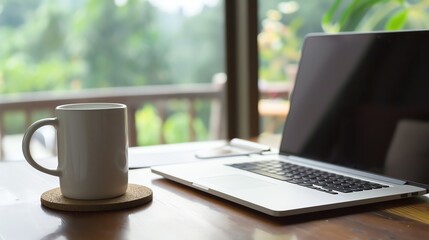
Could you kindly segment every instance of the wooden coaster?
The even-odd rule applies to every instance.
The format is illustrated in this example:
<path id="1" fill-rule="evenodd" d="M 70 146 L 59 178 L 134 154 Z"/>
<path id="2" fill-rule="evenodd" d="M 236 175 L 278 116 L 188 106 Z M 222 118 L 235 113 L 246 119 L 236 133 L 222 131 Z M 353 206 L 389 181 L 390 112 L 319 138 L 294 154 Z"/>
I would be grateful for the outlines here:
<path id="1" fill-rule="evenodd" d="M 59 187 L 46 192 L 41 195 L 41 202 L 43 206 L 53 209 L 65 211 L 70 211 L 91 212 L 102 211 L 117 210 L 129 208 L 138 206 L 150 202 L 152 199 L 152 190 L 144 186 L 139 185 L 135 184 L 129 184 L 127 190 L 125 194 L 115 198 L 98 200 L 79 200 L 63 197 Z"/>

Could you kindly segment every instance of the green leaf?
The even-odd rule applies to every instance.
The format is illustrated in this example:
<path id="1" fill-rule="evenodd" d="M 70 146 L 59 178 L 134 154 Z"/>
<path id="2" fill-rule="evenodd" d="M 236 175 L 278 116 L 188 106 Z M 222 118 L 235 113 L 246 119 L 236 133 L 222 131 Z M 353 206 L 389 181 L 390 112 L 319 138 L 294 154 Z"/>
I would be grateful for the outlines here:
<path id="1" fill-rule="evenodd" d="M 332 32 L 330 31 L 339 32 L 335 30 L 335 25 L 333 22 L 333 18 L 338 8 L 341 4 L 342 0 L 336 0 L 329 9 L 323 16 L 321 23 L 323 29 L 327 32 Z"/>
<path id="2" fill-rule="evenodd" d="M 340 27 L 340 31 L 352 31 L 357 30 L 358 27 L 360 23 L 364 17 L 366 15 L 377 5 L 382 4 L 388 1 L 384 0 L 355 0 L 346 8 L 341 16 L 339 23 Z"/>
<path id="3" fill-rule="evenodd" d="M 388 30 L 392 31 L 393 30 L 398 30 L 402 29 L 405 24 L 407 20 L 408 14 L 408 9 L 404 9 L 400 11 L 399 11 L 392 16 L 388 21 L 386 24 L 385 29 Z"/>
<path id="4" fill-rule="evenodd" d="M 329 9 L 324 15 L 322 19 L 322 25 L 323 29 L 327 32 L 332 32 L 351 31 L 355 30 L 364 16 L 376 5 L 381 4 L 387 2 L 387 0 L 354 0 L 349 3 L 345 3 L 341 0 L 336 0 Z M 336 22 L 334 18 L 336 14 L 339 15 Z M 344 3 L 345 5 L 342 9 L 341 5 Z"/>

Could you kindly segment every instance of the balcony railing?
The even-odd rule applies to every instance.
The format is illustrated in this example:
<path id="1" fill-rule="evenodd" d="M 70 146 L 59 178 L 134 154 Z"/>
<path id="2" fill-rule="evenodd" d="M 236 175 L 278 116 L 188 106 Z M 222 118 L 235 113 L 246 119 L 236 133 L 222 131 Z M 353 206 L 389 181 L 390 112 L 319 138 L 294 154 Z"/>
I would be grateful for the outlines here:
<path id="1" fill-rule="evenodd" d="M 190 121 L 189 133 L 191 141 L 195 140 L 196 135 L 191 124 L 196 117 L 196 100 L 207 100 L 211 101 L 211 113 L 209 127 L 211 139 L 217 139 L 225 137 L 224 128 L 220 128 L 224 115 L 222 110 L 224 95 L 224 88 L 225 82 L 220 83 L 204 84 L 178 85 L 146 86 L 138 87 L 128 87 L 104 89 L 72 91 L 68 92 L 42 92 L 7 95 L 0 95 L 0 160 L 2 155 L 2 138 L 4 137 L 5 121 L 5 113 L 15 111 L 23 112 L 25 117 L 25 127 L 28 127 L 32 122 L 32 114 L 36 111 L 42 110 L 51 112 L 53 117 L 55 107 L 62 104 L 89 102 L 114 102 L 126 104 L 128 108 L 129 130 L 129 146 L 137 146 L 137 141 L 136 120 L 135 115 L 137 110 L 147 103 L 153 103 L 156 107 L 163 123 L 166 119 L 166 103 L 170 100 L 185 100 L 188 104 L 187 111 Z M 165 142 L 160 131 L 161 143 Z"/>

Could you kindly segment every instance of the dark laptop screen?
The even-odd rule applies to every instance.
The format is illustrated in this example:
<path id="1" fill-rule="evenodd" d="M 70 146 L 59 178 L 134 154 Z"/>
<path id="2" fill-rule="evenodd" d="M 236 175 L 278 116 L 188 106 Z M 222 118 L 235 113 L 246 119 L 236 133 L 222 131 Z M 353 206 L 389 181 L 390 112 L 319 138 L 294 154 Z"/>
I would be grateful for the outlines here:
<path id="1" fill-rule="evenodd" d="M 310 35 L 305 40 L 297 78 L 291 100 L 291 108 L 284 129 L 281 151 L 283 154 L 294 155 L 337 164 L 411 181 L 429 184 L 429 31 L 407 31 L 403 32 L 389 32 L 324 35 Z"/>

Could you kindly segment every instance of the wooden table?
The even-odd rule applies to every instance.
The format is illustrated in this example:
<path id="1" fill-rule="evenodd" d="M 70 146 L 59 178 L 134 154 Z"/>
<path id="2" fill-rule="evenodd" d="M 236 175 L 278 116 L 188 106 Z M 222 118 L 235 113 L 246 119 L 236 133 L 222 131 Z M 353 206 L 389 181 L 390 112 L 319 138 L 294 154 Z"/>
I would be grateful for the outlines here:
<path id="1" fill-rule="evenodd" d="M 151 188 L 154 194 L 153 201 L 147 205 L 126 210 L 94 213 L 63 212 L 51 210 L 41 206 L 40 195 L 47 190 L 58 187 L 58 179 L 39 172 L 28 165 L 25 161 L 11 162 L 0 162 L 0 239 L 16 240 L 23 239 L 217 239 L 361 239 L 429 239 L 429 195 L 421 197 L 359 207 L 281 218 L 274 218 L 172 182 L 151 173 L 149 169 L 130 170 L 130 183 L 142 184 Z"/>

